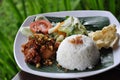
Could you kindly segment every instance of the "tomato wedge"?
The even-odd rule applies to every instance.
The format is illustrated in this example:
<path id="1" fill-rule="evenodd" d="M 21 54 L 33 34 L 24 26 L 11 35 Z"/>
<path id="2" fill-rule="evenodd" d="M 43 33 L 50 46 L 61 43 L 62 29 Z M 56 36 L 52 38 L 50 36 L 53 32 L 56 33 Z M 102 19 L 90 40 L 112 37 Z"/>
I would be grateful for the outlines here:
<path id="1" fill-rule="evenodd" d="M 51 23 L 49 21 L 43 20 L 38 20 L 36 21 L 31 23 L 30 25 L 30 29 L 33 33 L 37 33 L 41 32 L 45 34 L 47 34 L 49 29 L 52 27 Z"/>

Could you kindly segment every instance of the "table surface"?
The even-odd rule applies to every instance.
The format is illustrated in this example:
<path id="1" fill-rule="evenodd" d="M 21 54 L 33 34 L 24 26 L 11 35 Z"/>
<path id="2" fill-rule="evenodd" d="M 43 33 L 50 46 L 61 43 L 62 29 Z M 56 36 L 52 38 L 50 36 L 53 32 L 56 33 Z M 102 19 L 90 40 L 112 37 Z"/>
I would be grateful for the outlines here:
<path id="1" fill-rule="evenodd" d="M 110 70 L 103 73 L 98 74 L 93 76 L 83 78 L 71 79 L 68 80 L 120 80 L 120 65 L 118 65 L 118 66 Z M 14 76 L 12 80 L 61 80 L 59 79 L 46 78 L 44 77 L 38 76 L 24 72 L 25 71 L 22 71 L 18 72 L 15 76 L 15 78 Z M 63 80 L 65 80 L 64 78 Z"/>

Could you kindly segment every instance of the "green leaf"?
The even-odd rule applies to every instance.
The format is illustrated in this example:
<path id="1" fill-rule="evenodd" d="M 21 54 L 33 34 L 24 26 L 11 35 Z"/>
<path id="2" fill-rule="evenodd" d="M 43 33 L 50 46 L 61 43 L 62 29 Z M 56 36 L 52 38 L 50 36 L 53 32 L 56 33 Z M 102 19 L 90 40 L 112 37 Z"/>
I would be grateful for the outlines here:
<path id="1" fill-rule="evenodd" d="M 90 10 L 88 9 L 97 10 L 98 8 L 97 0 L 83 0 L 83 4 L 85 5 L 82 6 L 86 7 L 84 8 Z"/>
<path id="2" fill-rule="evenodd" d="M 35 14 L 35 11 L 32 0 L 27 0 L 27 6 L 28 6 L 27 10 L 29 15 Z"/>
<path id="3" fill-rule="evenodd" d="M 22 7 L 24 11 L 24 20 L 27 16 L 27 12 L 25 2 L 25 0 L 22 0 L 22 3 L 23 7 Z"/>
<path id="4" fill-rule="evenodd" d="M 72 7 L 71 5 L 72 9 L 73 10 L 81 10 L 82 8 L 81 0 L 74 0 L 72 3 Z"/>
<path id="5" fill-rule="evenodd" d="M 113 52 L 111 48 L 107 49 L 102 49 L 100 50 L 101 54 L 101 58 L 96 66 L 92 69 L 87 69 L 83 71 L 73 70 L 68 70 L 67 73 L 74 73 L 85 72 L 98 70 L 106 68 L 114 64 L 113 57 Z M 57 63 L 56 60 L 52 66 L 41 66 L 40 68 L 36 68 L 35 66 L 28 64 L 28 67 L 32 69 L 33 70 L 42 71 L 40 72 L 45 72 L 58 73 L 65 73 L 65 69 L 61 67 L 62 68 L 58 68 L 57 65 Z"/>
<path id="6" fill-rule="evenodd" d="M 110 23 L 109 19 L 107 18 L 109 17 L 97 16 L 93 16 L 95 17 L 90 16 L 92 17 L 80 18 L 83 20 L 83 24 L 87 29 L 88 30 L 94 30 L 92 31 L 100 30 L 104 27 L 109 25 Z"/>
<path id="7" fill-rule="evenodd" d="M 70 0 L 64 0 L 64 5 L 66 10 L 71 10 L 71 4 Z"/>
<path id="8" fill-rule="evenodd" d="M 22 15 L 19 10 L 15 4 L 13 0 L 7 0 L 5 1 L 9 3 L 10 7 L 13 11 L 17 19 L 21 22 L 23 21 L 23 19 Z"/>
<path id="9" fill-rule="evenodd" d="M 104 0 L 98 0 L 98 6 L 100 10 L 104 10 Z"/>
<path id="10" fill-rule="evenodd" d="M 115 0 L 111 0 L 107 2 L 109 2 L 109 9 L 114 15 L 115 13 L 116 5 Z"/>

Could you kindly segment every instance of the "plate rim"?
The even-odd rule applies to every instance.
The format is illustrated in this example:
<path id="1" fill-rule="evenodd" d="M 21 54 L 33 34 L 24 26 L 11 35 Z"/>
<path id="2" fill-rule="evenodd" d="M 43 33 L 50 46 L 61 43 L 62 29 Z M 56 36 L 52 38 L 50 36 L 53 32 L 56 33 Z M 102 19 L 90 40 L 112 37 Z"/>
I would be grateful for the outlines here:
<path id="1" fill-rule="evenodd" d="M 27 17 L 19 29 L 16 35 L 14 42 L 14 49 L 13 47 L 14 51 L 14 57 L 17 64 L 20 68 L 20 69 L 24 71 L 35 75 L 47 77 L 56 78 L 64 78 L 62 79 L 69 78 L 75 78 L 86 77 L 98 74 L 104 72 L 113 68 L 118 65 L 119 65 L 120 62 L 116 64 L 114 64 L 106 68 L 98 70 L 87 72 L 73 73 L 66 73 L 68 74 L 64 73 L 55 73 L 43 72 L 31 70 L 29 72 L 29 68 L 28 70 L 25 69 L 20 65 L 18 60 L 17 60 L 15 48 L 16 47 L 15 43 L 16 44 L 17 37 L 19 33 L 20 29 L 24 24 L 30 17 L 34 17 L 38 15 L 49 15 L 53 14 L 51 15 L 56 14 L 71 13 L 75 12 L 78 13 L 78 12 L 81 13 L 81 12 L 86 13 L 90 13 L 88 12 L 94 13 L 92 12 L 103 13 L 110 14 L 118 23 L 116 24 L 120 26 L 119 22 L 118 21 L 113 15 L 111 12 L 107 11 L 92 10 L 80 10 L 78 11 L 68 11 L 54 12 L 39 14 L 38 14 L 30 16 Z M 89 74 L 85 75 L 84 73 L 92 73 L 90 72 L 94 72 L 94 74 L 91 74 L 87 75 Z M 82 75 L 80 74 L 83 73 Z M 31 71 L 33 72 L 30 72 Z M 54 76 L 51 76 L 52 75 Z"/>

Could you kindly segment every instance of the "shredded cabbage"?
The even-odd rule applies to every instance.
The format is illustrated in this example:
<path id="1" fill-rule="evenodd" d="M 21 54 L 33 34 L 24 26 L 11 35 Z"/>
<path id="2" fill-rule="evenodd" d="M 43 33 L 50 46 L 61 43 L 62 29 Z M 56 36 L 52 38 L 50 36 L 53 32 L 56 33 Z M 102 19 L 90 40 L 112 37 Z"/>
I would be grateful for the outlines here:
<path id="1" fill-rule="evenodd" d="M 65 20 L 64 23 L 65 24 L 62 24 L 60 28 L 59 27 L 58 31 L 64 32 L 68 35 L 67 36 L 74 34 L 87 34 L 87 31 L 85 27 L 83 27 L 85 26 L 81 24 L 78 18 L 70 16 L 70 17 Z"/>
<path id="2" fill-rule="evenodd" d="M 20 31 L 23 35 L 27 37 L 32 36 L 33 36 L 33 33 L 31 31 L 29 26 L 25 26 L 27 27 L 22 27 L 21 26 Z"/>

